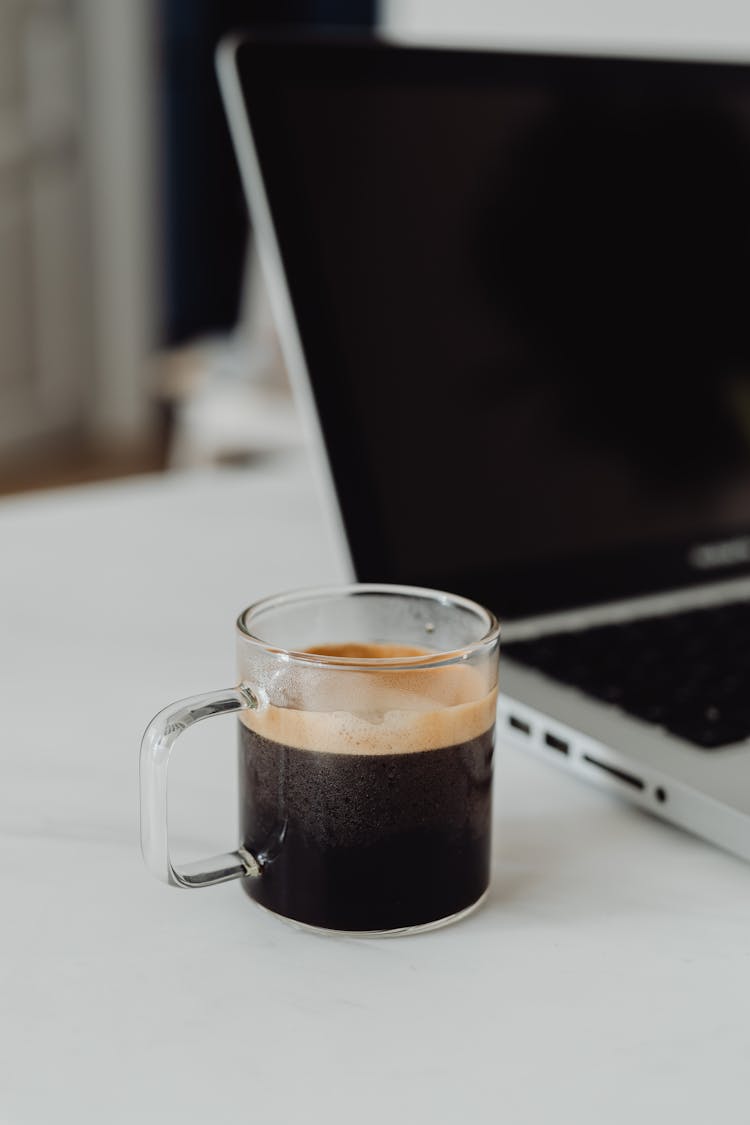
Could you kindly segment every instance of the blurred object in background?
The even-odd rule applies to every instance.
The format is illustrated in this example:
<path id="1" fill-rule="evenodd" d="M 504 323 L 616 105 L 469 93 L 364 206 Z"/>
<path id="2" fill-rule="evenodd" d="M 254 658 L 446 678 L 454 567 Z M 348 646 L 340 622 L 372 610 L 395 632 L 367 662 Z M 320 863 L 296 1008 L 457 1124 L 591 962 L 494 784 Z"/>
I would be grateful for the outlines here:
<path id="1" fill-rule="evenodd" d="M 612 50 L 629 54 L 666 54 L 746 57 L 750 48 L 750 8 L 739 0 L 717 0 L 687 3 L 682 0 L 566 0 L 512 0 L 506 3 L 488 0 L 381 0 L 380 21 L 388 32 L 415 39 L 519 49 L 523 47 L 570 51 Z"/>
<path id="2" fill-rule="evenodd" d="M 374 17 L 374 0 L 276 0 L 158 0 L 0 0 L 0 494 L 154 469 L 203 459 L 215 442 L 217 409 L 209 401 L 214 370 L 218 397 L 225 401 L 233 379 L 236 404 L 246 399 L 239 384 L 269 381 L 263 329 L 250 331 L 241 294 L 246 258 L 247 226 L 238 177 L 216 84 L 213 55 L 220 36 L 238 26 L 371 24 Z M 192 352 L 191 368 L 203 365 L 200 396 L 185 413 L 177 456 L 171 456 L 171 420 L 179 414 L 185 395 L 172 402 L 173 374 L 160 386 L 164 348 L 184 347 L 207 337 L 214 342 Z M 263 416 L 254 409 L 246 445 L 253 448 L 288 430 L 266 407 Z M 208 431 L 198 437 L 195 458 L 187 454 L 187 433 L 198 435 L 204 412 Z M 258 278 L 247 276 L 248 300 Z M 274 379 L 284 382 L 277 363 Z"/>
<path id="3" fill-rule="evenodd" d="M 87 478 L 96 463 L 98 475 L 114 475 L 159 463 L 148 390 L 150 356 L 158 336 L 158 251 L 153 119 L 152 6 L 143 0 L 2 0 L 0 7 L 0 492 Z"/>
<path id="4" fill-rule="evenodd" d="M 238 327 L 230 333 L 214 335 L 165 351 L 160 359 L 160 381 L 163 415 L 170 434 L 168 467 L 177 469 L 209 464 L 250 465 L 259 458 L 300 445 L 302 438 L 257 257 L 251 240 L 246 281 Z"/>
<path id="5" fill-rule="evenodd" d="M 169 467 L 178 468 L 214 463 L 251 464 L 257 458 L 300 443 L 300 433 L 260 269 L 248 231 L 246 208 L 215 73 L 215 50 L 226 33 L 244 27 L 334 32 L 336 27 L 368 29 L 375 23 L 375 0 L 272 0 L 161 0 L 162 100 L 165 129 L 164 170 L 165 248 L 165 343 L 168 349 L 160 359 L 159 390 L 167 437 Z"/>

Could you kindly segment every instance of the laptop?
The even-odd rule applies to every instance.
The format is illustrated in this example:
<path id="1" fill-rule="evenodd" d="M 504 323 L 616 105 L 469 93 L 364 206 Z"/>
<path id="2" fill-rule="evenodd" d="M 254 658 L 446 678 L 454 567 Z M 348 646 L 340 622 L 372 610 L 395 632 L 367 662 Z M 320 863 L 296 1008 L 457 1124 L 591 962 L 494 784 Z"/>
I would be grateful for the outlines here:
<path id="1" fill-rule="evenodd" d="M 236 37 L 219 49 L 220 83 L 290 375 L 317 445 L 325 493 L 353 578 L 437 587 L 468 595 L 492 607 L 504 622 L 500 737 L 750 860 L 750 66 L 729 62 L 441 49 L 359 39 L 309 40 Z"/>

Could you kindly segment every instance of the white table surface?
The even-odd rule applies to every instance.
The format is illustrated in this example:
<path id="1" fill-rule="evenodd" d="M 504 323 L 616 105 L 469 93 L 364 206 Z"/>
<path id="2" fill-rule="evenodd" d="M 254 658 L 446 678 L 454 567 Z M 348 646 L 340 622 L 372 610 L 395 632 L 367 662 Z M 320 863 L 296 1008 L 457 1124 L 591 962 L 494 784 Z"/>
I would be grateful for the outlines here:
<path id="1" fill-rule="evenodd" d="M 498 753 L 493 887 L 486 907 L 460 925 L 420 937 L 384 940 L 331 939 L 301 933 L 256 910 L 236 884 L 190 892 L 165 887 L 146 874 L 137 846 L 137 749 L 142 729 L 156 709 L 178 697 L 234 682 L 233 621 L 238 610 L 261 594 L 341 577 L 304 462 L 298 457 L 257 470 L 206 472 L 82 488 L 7 501 L 0 505 L 0 656 L 3 730 L 1 756 L 0 1125 L 35 1123 L 342 1123 L 399 1122 L 492 1123 L 746 1122 L 750 1114 L 750 870 L 744 863 L 612 800 L 546 765 L 501 745 Z M 184 857 L 224 850 L 236 842 L 234 719 L 228 715 L 187 733 L 172 770 L 174 826 Z"/>

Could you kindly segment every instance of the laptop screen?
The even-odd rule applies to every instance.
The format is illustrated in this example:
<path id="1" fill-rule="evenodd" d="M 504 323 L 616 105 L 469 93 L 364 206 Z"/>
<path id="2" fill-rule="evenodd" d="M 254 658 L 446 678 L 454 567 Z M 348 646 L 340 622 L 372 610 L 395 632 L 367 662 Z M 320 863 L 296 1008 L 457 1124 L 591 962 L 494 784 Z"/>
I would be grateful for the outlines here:
<path id="1" fill-rule="evenodd" d="M 261 42 L 240 45 L 237 64 L 268 200 L 359 579 L 427 584 L 478 597 L 508 618 L 744 573 L 750 561 L 750 338 L 750 68 L 737 65 L 446 51 L 357 43 L 305 44 Z"/>

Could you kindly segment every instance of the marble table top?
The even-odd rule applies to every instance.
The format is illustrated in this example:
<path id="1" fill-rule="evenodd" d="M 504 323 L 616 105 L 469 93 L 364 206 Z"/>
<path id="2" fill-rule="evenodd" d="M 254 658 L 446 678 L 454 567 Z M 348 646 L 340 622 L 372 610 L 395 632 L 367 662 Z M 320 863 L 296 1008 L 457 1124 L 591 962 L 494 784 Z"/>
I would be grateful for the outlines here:
<path id="1" fill-rule="evenodd" d="M 240 608 L 267 592 L 344 577 L 300 454 L 256 468 L 148 477 L 3 501 L 0 505 L 0 682 L 4 728 L 1 746 L 0 1125 L 238 1122 L 365 1124 L 378 1122 L 495 1123 L 746 1122 L 750 1109 L 746 1072 L 750 1038 L 750 870 L 747 865 L 505 746 L 498 751 L 493 886 L 484 909 L 455 927 L 416 937 L 378 940 L 322 937 L 299 932 L 256 909 L 235 883 L 193 892 L 168 888 L 148 876 L 138 850 L 136 749 L 151 714 L 173 699 L 234 682 L 233 621 Z M 234 717 L 227 716 L 186 733 L 172 770 L 173 834 L 178 858 L 228 850 L 236 844 Z"/>

